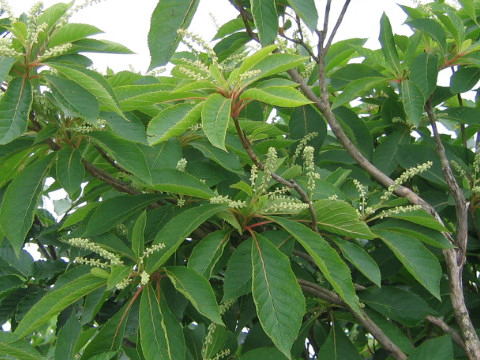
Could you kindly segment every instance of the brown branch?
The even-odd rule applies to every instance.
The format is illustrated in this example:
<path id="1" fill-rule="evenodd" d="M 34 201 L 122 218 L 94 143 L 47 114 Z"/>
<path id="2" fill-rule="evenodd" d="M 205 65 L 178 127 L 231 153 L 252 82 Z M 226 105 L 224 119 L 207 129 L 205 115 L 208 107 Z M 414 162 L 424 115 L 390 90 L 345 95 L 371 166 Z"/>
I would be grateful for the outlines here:
<path id="1" fill-rule="evenodd" d="M 436 151 L 441 161 L 443 174 L 446 180 L 449 189 L 455 201 L 455 208 L 457 220 L 455 248 L 447 249 L 443 251 L 447 266 L 447 271 L 449 276 L 450 296 L 456 320 L 464 340 L 466 353 L 469 359 L 474 360 L 480 360 L 480 341 L 472 322 L 465 302 L 463 282 L 463 267 L 466 260 L 466 256 L 468 233 L 468 205 L 461 189 L 454 176 L 436 125 L 436 119 L 430 98 L 426 103 L 425 107 L 433 132 L 436 143 Z"/>
<path id="2" fill-rule="evenodd" d="M 427 315 L 425 319 L 429 322 L 436 326 L 446 333 L 447 334 L 451 335 L 453 340 L 466 352 L 467 351 L 463 340 L 456 330 L 452 328 L 441 318 L 430 315 Z"/>
<path id="3" fill-rule="evenodd" d="M 132 173 L 126 170 L 122 167 L 113 159 L 99 146 L 98 145 L 94 145 L 94 146 L 103 158 L 114 167 L 119 170 L 127 174 L 132 175 Z"/>
<path id="4" fill-rule="evenodd" d="M 329 49 L 338 30 L 342 22 L 347 10 L 351 0 L 346 0 L 340 14 L 334 27 L 331 34 L 330 35 L 326 45 L 324 48 L 324 53 L 328 52 Z"/>
<path id="5" fill-rule="evenodd" d="M 118 191 L 130 194 L 140 194 L 140 191 L 121 181 L 112 176 L 104 170 L 95 166 L 84 159 L 81 160 L 86 170 L 93 176 L 107 183 L 113 187 Z"/>
<path id="6" fill-rule="evenodd" d="M 301 279 L 297 279 L 303 291 L 320 298 L 345 308 L 350 311 L 357 321 L 373 336 L 394 359 L 401 360 L 406 360 L 407 356 L 383 331 L 363 310 L 360 315 L 343 302 L 343 300 L 338 295 L 328 290 L 308 281 Z"/>

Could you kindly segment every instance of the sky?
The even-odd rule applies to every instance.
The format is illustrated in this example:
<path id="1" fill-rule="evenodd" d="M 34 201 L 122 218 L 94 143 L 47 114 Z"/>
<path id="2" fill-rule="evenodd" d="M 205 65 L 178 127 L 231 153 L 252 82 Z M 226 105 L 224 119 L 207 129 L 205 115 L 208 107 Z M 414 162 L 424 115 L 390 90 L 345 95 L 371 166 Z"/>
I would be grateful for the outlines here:
<path id="1" fill-rule="evenodd" d="M 95 37 L 117 42 L 134 51 L 136 55 L 91 55 L 96 69 L 103 72 L 107 66 L 116 71 L 129 69 L 131 64 L 134 69 L 143 73 L 147 70 L 150 61 L 147 40 L 150 18 L 158 0 L 104 0 L 83 10 L 73 16 L 71 21 L 79 23 L 87 23 L 96 26 L 105 32 Z M 372 48 L 379 48 L 378 40 L 380 18 L 383 12 L 387 14 L 391 21 L 394 32 L 407 35 L 411 33 L 409 28 L 402 24 L 407 16 L 396 3 L 413 6 L 414 0 L 352 0 L 342 25 L 337 34 L 336 40 L 357 37 L 370 39 L 365 46 Z M 216 32 L 215 22 L 221 25 L 237 16 L 237 12 L 227 0 L 200 0 L 200 4 L 191 24 L 190 30 L 201 35 L 206 40 L 211 40 Z M 15 15 L 27 12 L 38 0 L 8 0 Z M 332 4 L 331 18 L 335 19 L 345 1 L 335 0 Z M 326 0 L 316 0 L 318 11 L 322 15 Z M 45 8 L 60 1 L 56 0 L 44 0 Z M 82 4 L 83 0 L 77 0 L 75 4 Z M 335 20 L 330 20 L 331 28 Z M 320 25 L 324 21 L 320 18 Z"/>

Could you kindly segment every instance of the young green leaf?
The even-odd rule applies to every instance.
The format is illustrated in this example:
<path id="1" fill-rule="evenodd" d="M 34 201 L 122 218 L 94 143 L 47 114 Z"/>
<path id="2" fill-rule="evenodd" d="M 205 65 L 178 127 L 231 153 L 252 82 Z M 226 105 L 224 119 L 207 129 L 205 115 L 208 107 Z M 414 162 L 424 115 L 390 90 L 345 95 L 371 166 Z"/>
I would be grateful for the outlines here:
<path id="1" fill-rule="evenodd" d="M 147 186 L 155 190 L 162 191 L 208 199 L 216 195 L 215 192 L 193 175 L 173 169 L 166 169 L 157 169 L 152 176 L 152 186 Z"/>
<path id="2" fill-rule="evenodd" d="M 181 325 L 170 311 L 165 301 L 163 296 L 158 300 L 154 290 L 149 283 L 143 290 L 140 301 L 139 318 L 139 328 L 140 334 L 139 338 L 143 354 L 146 360 L 155 360 L 159 359 L 166 360 L 185 360 L 185 344 Z"/>
<path id="3" fill-rule="evenodd" d="M 316 30 L 318 21 L 318 13 L 315 4 L 315 0 L 287 0 L 292 9 L 296 12 L 305 23 L 310 31 L 314 32 Z"/>
<path id="4" fill-rule="evenodd" d="M 342 299 L 355 311 L 360 314 L 361 310 L 358 298 L 355 292 L 350 271 L 348 267 L 333 248 L 319 235 L 300 223 L 284 218 L 271 216 L 269 218 L 281 226 L 295 238 L 313 258 L 316 264 L 322 273 Z"/>
<path id="5" fill-rule="evenodd" d="M 167 64 L 171 58 L 181 39 L 178 30 L 188 28 L 192 18 L 198 6 L 199 0 L 160 0 L 157 5 L 152 14 L 148 39 L 148 43 L 150 51 L 151 59 L 149 70 L 162 66 Z"/>
<path id="6" fill-rule="evenodd" d="M 81 189 L 81 184 L 84 180 L 85 172 L 84 166 L 81 162 L 82 158 L 80 152 L 76 149 L 69 147 L 65 147 L 57 152 L 56 169 L 57 179 L 61 185 L 67 192 L 71 199 L 76 199 Z"/>
<path id="7" fill-rule="evenodd" d="M 186 103 L 182 103 L 169 107 L 162 111 L 156 116 L 150 120 L 147 130 L 148 142 L 152 145 L 165 141 L 172 137 L 177 137 L 183 134 L 190 126 L 195 124 L 200 119 L 203 103 L 196 105 Z"/>
<path id="8" fill-rule="evenodd" d="M 72 314 L 68 320 L 63 327 L 59 331 L 55 347 L 54 360 L 74 359 L 75 355 L 74 349 L 80 335 L 81 331 L 81 325 L 75 314 Z"/>
<path id="9" fill-rule="evenodd" d="M 252 239 L 247 239 L 238 246 L 230 257 L 228 261 L 224 279 L 224 292 L 223 301 L 236 298 L 249 293 L 252 288 L 251 284 L 252 270 L 252 259 L 251 255 L 252 249 Z"/>
<path id="10" fill-rule="evenodd" d="M 454 360 L 454 353 L 451 338 L 448 334 L 444 336 L 431 339 L 424 342 L 419 346 L 415 349 L 409 357 L 409 360 L 421 360 L 425 359 L 448 360 Z"/>
<path id="11" fill-rule="evenodd" d="M 364 249 L 356 244 L 355 243 L 338 238 L 334 238 L 335 243 L 339 246 L 345 258 L 355 266 L 363 275 L 369 279 L 378 286 L 381 287 L 381 274 L 378 265 Z"/>
<path id="12" fill-rule="evenodd" d="M 97 235 L 105 232 L 109 230 L 114 226 L 119 224 L 126 218 L 130 216 L 135 212 L 144 208 L 159 198 L 159 195 L 151 194 L 138 194 L 136 195 L 120 195 L 103 201 L 95 210 L 88 223 L 86 231 L 87 236 Z"/>
<path id="13" fill-rule="evenodd" d="M 403 105 L 408 118 L 414 126 L 419 126 L 424 109 L 425 99 L 422 92 L 418 86 L 411 80 L 404 80 L 401 84 L 401 96 Z"/>
<path id="14" fill-rule="evenodd" d="M 384 13 L 381 18 L 380 27 L 381 27 L 379 40 L 381 44 L 383 53 L 386 61 L 390 67 L 390 69 L 395 75 L 400 76 L 402 71 L 402 69 L 399 58 L 390 22 L 386 14 Z"/>
<path id="15" fill-rule="evenodd" d="M 95 123 L 99 115 L 99 107 L 97 99 L 94 95 L 72 80 L 66 79 L 51 75 L 44 75 L 44 78 L 47 80 L 53 95 L 57 101 L 69 111 L 76 115 L 86 119 L 92 123 Z"/>
<path id="16" fill-rule="evenodd" d="M 365 78 L 354 80 L 347 84 L 341 93 L 334 100 L 332 105 L 332 109 L 337 108 L 353 100 L 364 93 L 370 90 L 376 86 L 386 83 L 388 79 L 383 77 L 369 77 Z"/>
<path id="17" fill-rule="evenodd" d="M 102 33 L 103 31 L 92 25 L 86 24 L 70 23 L 64 25 L 54 32 L 48 43 L 47 49 L 50 49 L 56 46 L 77 41 L 90 36 Z"/>
<path id="18" fill-rule="evenodd" d="M 51 320 L 52 317 L 58 314 L 67 307 L 91 292 L 105 285 L 107 280 L 95 276 L 91 274 L 85 274 L 56 289 L 48 293 L 27 312 L 15 330 L 15 334 L 21 337 L 25 336 Z"/>
<path id="19" fill-rule="evenodd" d="M 33 222 L 38 200 L 41 192 L 44 178 L 48 171 L 54 155 L 52 154 L 26 167 L 10 184 L 5 192 L 0 210 L 0 225 L 4 234 L 10 242 L 17 255 L 23 246 L 27 234 L 31 227 Z"/>
<path id="20" fill-rule="evenodd" d="M 423 95 L 424 99 L 428 99 L 435 89 L 437 81 L 438 69 L 438 60 L 437 56 L 429 52 L 424 52 L 413 59 L 409 67 L 410 75 L 410 79 L 419 88 Z"/>
<path id="21" fill-rule="evenodd" d="M 212 216 L 225 209 L 225 205 L 210 204 L 206 204 L 186 210 L 171 219 L 157 234 L 153 242 L 155 244 L 164 243 L 166 246 L 149 256 L 146 262 L 146 270 L 148 273 L 152 273 L 162 265 L 177 249 L 180 245 L 195 229 Z"/>
<path id="22" fill-rule="evenodd" d="M 31 360 L 46 360 L 46 357 L 42 356 L 36 348 L 32 346 L 29 342 L 20 339 L 16 336 L 10 333 L 6 332 L 0 332 L 0 354 L 6 359 Z"/>
<path id="23" fill-rule="evenodd" d="M 27 77 L 14 77 L 9 83 L 6 91 L 3 95 L 0 101 L 0 145 L 5 145 L 20 136 L 26 131 L 27 127 L 28 118 L 33 99 L 32 90 L 32 86 Z"/>
<path id="24" fill-rule="evenodd" d="M 166 270 L 167 275 L 173 284 L 175 288 L 185 296 L 197 310 L 201 314 L 218 324 L 223 325 L 223 324 L 216 299 L 210 284 L 207 279 L 194 270 L 190 268 L 182 266 L 168 266 Z"/>
<path id="25" fill-rule="evenodd" d="M 10 71 L 13 65 L 17 60 L 16 58 L 10 57 L 6 57 L 2 56 L 1 58 L 0 56 L 0 83 L 3 83 L 4 80 Z"/>
<path id="26" fill-rule="evenodd" d="M 306 98 L 297 90 L 289 86 L 269 86 L 271 87 L 259 88 L 252 88 L 244 91 L 240 97 L 240 99 L 246 99 L 257 100 L 271 105 L 285 107 L 295 107 L 305 105 L 312 103 L 311 101 Z"/>
<path id="27" fill-rule="evenodd" d="M 388 229 L 381 229 L 373 227 L 373 230 L 385 243 L 392 251 L 414 278 L 421 284 L 434 296 L 440 300 L 440 282 L 442 275 L 442 270 L 438 260 L 420 241 L 406 234 L 402 233 L 393 232 Z"/>
<path id="28" fill-rule="evenodd" d="M 223 253 L 225 247 L 228 242 L 231 233 L 230 228 L 213 232 L 209 234 L 204 238 L 194 248 L 188 260 L 188 267 L 193 269 L 206 278 L 209 279 L 212 273 L 214 267 Z"/>
<path id="29" fill-rule="evenodd" d="M 319 359 L 340 360 L 359 360 L 361 359 L 360 355 L 355 347 L 346 335 L 345 331 L 339 323 L 334 323 L 326 340 L 319 350 L 318 355 Z"/>
<path id="30" fill-rule="evenodd" d="M 445 52 L 447 49 L 447 43 L 445 31 L 441 25 L 436 21 L 432 19 L 426 18 L 420 18 L 407 21 L 406 24 L 413 28 L 413 29 L 418 30 L 429 35 L 440 45 L 441 49 Z"/>
<path id="31" fill-rule="evenodd" d="M 82 359 L 87 360 L 93 358 L 95 360 L 97 355 L 107 352 L 115 352 L 119 350 L 122 344 L 127 324 L 127 321 L 130 309 L 130 305 L 128 301 L 120 310 L 103 325 L 93 339 L 89 342 L 82 355 Z M 111 355 L 105 358 L 107 359 L 111 358 Z"/>
<path id="32" fill-rule="evenodd" d="M 278 18 L 276 9 L 275 4 L 275 0 L 250 0 L 251 8 L 252 13 L 255 26 L 258 31 L 258 36 L 262 46 L 271 45 L 269 44 L 273 43 L 277 35 L 278 29 Z"/>
<path id="33" fill-rule="evenodd" d="M 226 132 L 230 118 L 232 101 L 230 98 L 226 98 L 219 94 L 212 94 L 207 99 L 204 104 L 201 114 L 203 129 L 204 132 L 211 144 L 221 149 L 226 151 L 225 142 Z"/>
<path id="34" fill-rule="evenodd" d="M 131 234 L 132 250 L 134 254 L 138 257 L 142 256 L 144 249 L 144 234 L 146 225 L 147 217 L 146 211 L 143 211 L 137 219 L 133 227 Z"/>
<path id="35" fill-rule="evenodd" d="M 287 358 L 291 359 L 291 348 L 299 332 L 305 310 L 305 300 L 300 287 L 292 270 L 289 259 L 268 240 L 258 234 L 252 244 L 252 265 L 253 269 L 252 280 L 252 292 L 259 320 L 264 330 L 278 348 Z"/>

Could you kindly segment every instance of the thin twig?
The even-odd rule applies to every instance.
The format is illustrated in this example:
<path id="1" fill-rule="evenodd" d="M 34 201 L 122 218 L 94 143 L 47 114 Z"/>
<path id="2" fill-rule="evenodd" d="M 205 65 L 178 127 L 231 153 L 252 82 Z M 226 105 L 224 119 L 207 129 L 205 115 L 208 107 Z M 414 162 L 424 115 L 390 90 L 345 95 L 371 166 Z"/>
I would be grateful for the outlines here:
<path id="1" fill-rule="evenodd" d="M 114 167 L 119 170 L 127 174 L 132 175 L 132 173 L 126 170 L 122 167 L 113 159 L 99 146 L 98 145 L 94 145 L 97 150 L 105 160 L 109 163 Z"/>
<path id="2" fill-rule="evenodd" d="M 447 334 L 451 335 L 453 340 L 465 351 L 467 351 L 463 340 L 456 330 L 451 327 L 441 318 L 430 315 L 427 315 L 425 319 L 439 328 Z"/>
<path id="3" fill-rule="evenodd" d="M 347 10 L 351 0 L 346 0 L 343 7 L 341 12 L 333 29 L 331 34 L 330 35 L 326 45 L 325 45 L 324 49 L 325 55 L 329 49 L 338 30 L 342 22 Z"/>
<path id="4" fill-rule="evenodd" d="M 401 360 L 406 360 L 407 356 L 384 332 L 363 310 L 361 314 L 359 314 L 352 309 L 336 294 L 314 283 L 301 279 L 297 279 L 303 291 L 345 308 L 350 311 L 355 318 L 383 347 L 394 359 Z"/>

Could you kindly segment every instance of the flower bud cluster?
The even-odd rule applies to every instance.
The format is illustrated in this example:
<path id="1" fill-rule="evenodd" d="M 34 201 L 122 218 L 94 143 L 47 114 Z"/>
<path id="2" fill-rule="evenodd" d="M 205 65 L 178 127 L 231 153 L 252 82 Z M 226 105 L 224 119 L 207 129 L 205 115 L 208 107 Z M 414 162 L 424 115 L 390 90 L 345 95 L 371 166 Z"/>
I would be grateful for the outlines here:
<path id="1" fill-rule="evenodd" d="M 149 247 L 150 248 L 145 249 L 140 258 L 140 263 L 142 264 L 144 260 L 145 259 L 147 258 L 155 252 L 159 250 L 164 249 L 166 245 L 164 243 L 160 243 L 158 244 L 154 244 Z"/>
<path id="2" fill-rule="evenodd" d="M 382 195 L 381 200 L 386 201 L 393 193 L 396 188 L 404 183 L 410 179 L 414 176 L 426 171 L 433 166 L 432 160 L 427 162 L 411 168 L 407 170 L 403 173 L 396 179 L 395 178 L 394 184 L 390 185 L 385 193 Z"/>
<path id="3" fill-rule="evenodd" d="M 187 160 L 185 158 L 181 158 L 177 163 L 176 165 L 176 169 L 181 172 L 185 172 L 186 167 L 187 163 Z"/>
<path id="4" fill-rule="evenodd" d="M 75 263 L 79 264 L 88 265 L 93 267 L 104 268 L 109 268 L 111 264 L 103 262 L 101 260 L 97 259 L 90 259 L 82 257 L 76 257 L 74 260 Z"/>
<path id="5" fill-rule="evenodd" d="M 283 197 L 278 197 L 274 199 L 272 203 L 265 211 L 269 213 L 297 213 L 305 209 L 309 208 L 309 203 L 304 203 L 299 200 L 295 198 L 285 196 Z"/>
<path id="6" fill-rule="evenodd" d="M 211 204 L 227 204 L 229 208 L 238 209 L 242 208 L 246 206 L 246 202 L 245 201 L 235 200 L 230 199 L 228 196 L 223 196 L 219 195 L 211 198 L 209 200 Z"/>
<path id="7" fill-rule="evenodd" d="M 68 239 L 68 243 L 73 246 L 94 252 L 103 258 L 109 261 L 111 265 L 123 265 L 123 263 L 117 255 L 105 249 L 99 245 L 88 240 L 83 238 L 72 238 Z"/>
<path id="8" fill-rule="evenodd" d="M 242 82 L 243 82 L 249 79 L 257 76 L 261 74 L 262 71 L 260 70 L 249 70 L 251 71 L 247 71 L 239 76 L 239 81 Z"/>
<path id="9" fill-rule="evenodd" d="M 118 290 L 122 290 L 126 288 L 131 282 L 131 280 L 128 275 L 121 281 L 117 284 L 115 286 Z"/>
<path id="10" fill-rule="evenodd" d="M 210 46 L 207 42 L 198 35 L 188 31 L 184 29 L 178 29 L 178 34 L 182 36 L 182 42 L 189 48 L 195 52 L 197 52 L 195 49 L 195 45 L 199 47 L 202 51 L 206 52 L 208 56 L 212 59 L 213 63 L 218 63 L 218 59 L 214 50 Z"/>
<path id="11" fill-rule="evenodd" d="M 150 276 L 146 271 L 142 271 L 140 275 L 140 285 L 142 286 L 146 285 L 149 281 L 150 280 Z"/>
<path id="12" fill-rule="evenodd" d="M 23 55 L 21 53 L 16 51 L 12 46 L 11 39 L 1 38 L 0 41 L 0 52 L 1 56 L 6 57 L 15 57 Z"/>
<path id="13" fill-rule="evenodd" d="M 186 67 L 180 65 L 180 66 L 177 67 L 179 71 L 185 75 L 189 78 L 193 80 L 200 81 L 207 80 L 209 77 L 209 75 L 203 75 L 200 73 L 192 70 Z"/>
<path id="14" fill-rule="evenodd" d="M 272 177 L 271 173 L 275 171 L 277 165 L 278 159 L 276 150 L 273 146 L 268 149 L 267 155 L 266 162 L 265 160 L 264 170 L 261 183 L 257 191 L 260 193 L 264 192 L 268 187 L 269 181 L 270 181 Z"/>
<path id="15" fill-rule="evenodd" d="M 291 160 L 291 163 L 294 164 L 297 158 L 301 153 L 303 149 L 309 141 L 318 136 L 318 134 L 317 132 L 314 132 L 306 134 L 303 138 L 302 138 L 297 146 L 294 154 Z"/>
<path id="16" fill-rule="evenodd" d="M 306 146 L 304 149 L 303 153 L 304 165 L 304 169 L 308 180 L 307 181 L 307 189 L 310 193 L 310 195 L 313 191 L 315 187 L 315 180 L 320 178 L 320 176 L 316 171 L 315 173 L 314 156 L 314 148 L 310 146 Z"/>
<path id="17" fill-rule="evenodd" d="M 42 61 L 49 58 L 60 56 L 66 53 L 72 48 L 72 44 L 71 43 L 67 43 L 65 44 L 59 45 L 45 51 L 44 55 L 39 56 L 38 61 Z"/>
<path id="18" fill-rule="evenodd" d="M 255 184 L 258 177 L 258 169 L 256 165 L 252 165 L 250 172 L 250 180 L 252 189 L 256 188 L 255 187 Z"/>
<path id="19" fill-rule="evenodd" d="M 9 20 L 13 23 L 16 19 L 15 18 L 12 10 L 10 5 L 7 0 L 0 0 L 0 11 L 1 11 L 5 12 L 8 16 Z"/>
<path id="20" fill-rule="evenodd" d="M 422 209 L 421 205 L 409 205 L 407 206 L 399 206 L 386 210 L 383 211 L 379 214 L 379 218 L 382 219 L 389 216 L 404 213 Z"/>

